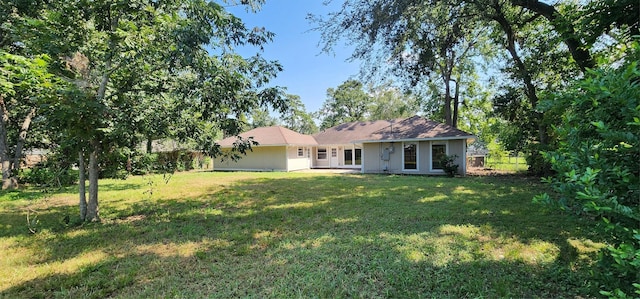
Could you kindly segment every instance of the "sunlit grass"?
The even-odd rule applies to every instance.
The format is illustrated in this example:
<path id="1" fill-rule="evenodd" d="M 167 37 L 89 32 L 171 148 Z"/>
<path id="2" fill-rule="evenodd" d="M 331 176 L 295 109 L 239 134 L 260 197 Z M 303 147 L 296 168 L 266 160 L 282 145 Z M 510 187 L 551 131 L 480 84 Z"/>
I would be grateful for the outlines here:
<path id="1" fill-rule="evenodd" d="M 500 171 L 515 172 L 527 172 L 528 168 L 526 157 L 521 156 L 517 158 L 515 157 L 501 156 L 503 157 L 485 157 L 485 167 L 491 169 Z"/>
<path id="2" fill-rule="evenodd" d="M 100 181 L 100 223 L 82 224 L 77 223 L 77 198 L 74 187 L 46 194 L 29 188 L 21 199 L 16 192 L 0 193 L 0 297 L 221 297 L 408 297 L 449 298 L 472 297 L 587 297 L 593 295 L 588 269 L 603 241 L 582 222 L 568 215 L 545 211 L 530 200 L 543 187 L 532 179 L 512 177 L 443 178 L 439 177 L 289 173 L 207 173 L 179 173 L 168 179 L 159 175 Z M 38 220 L 27 226 L 26 215 Z"/>

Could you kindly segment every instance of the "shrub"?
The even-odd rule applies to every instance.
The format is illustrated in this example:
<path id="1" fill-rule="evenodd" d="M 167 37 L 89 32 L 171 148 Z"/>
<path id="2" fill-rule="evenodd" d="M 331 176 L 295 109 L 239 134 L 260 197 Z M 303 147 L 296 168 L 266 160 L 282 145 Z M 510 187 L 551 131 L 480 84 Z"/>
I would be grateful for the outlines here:
<path id="1" fill-rule="evenodd" d="M 135 175 L 150 173 L 172 173 L 176 171 L 185 171 L 198 168 L 201 169 L 209 166 L 212 159 L 200 153 L 183 150 L 177 150 L 175 151 L 146 154 L 148 153 L 133 155 L 131 159 L 131 173 Z"/>
<path id="2" fill-rule="evenodd" d="M 563 209 L 596 219 L 601 219 L 600 225 L 610 234 L 610 244 L 602 251 L 597 276 L 602 286 L 601 294 L 612 297 L 625 297 L 635 293 L 640 294 L 640 231 L 637 226 L 640 221 L 640 182 L 639 178 L 640 144 L 640 72 L 636 61 L 627 66 L 616 69 L 606 69 L 591 71 L 586 78 L 578 82 L 566 92 L 560 95 L 547 105 L 547 109 L 563 109 L 563 124 L 556 129 L 560 142 L 557 150 L 545 153 L 545 157 L 558 175 L 545 179 L 555 190 L 554 197 L 544 194 L 537 196 L 535 201 L 556 205 Z"/>
<path id="3" fill-rule="evenodd" d="M 455 160 L 459 157 L 456 155 L 444 155 L 441 160 L 441 164 L 445 173 L 450 177 L 454 177 L 458 172 L 459 165 L 455 164 Z"/>
<path id="4" fill-rule="evenodd" d="M 100 172 L 99 174 L 100 178 L 110 178 L 125 179 L 129 174 L 127 167 L 129 160 L 129 158 L 132 154 L 130 150 L 126 148 L 115 148 L 110 151 L 101 153 L 99 154 L 101 155 L 99 168 Z"/>
<path id="5" fill-rule="evenodd" d="M 18 179 L 21 183 L 31 184 L 42 187 L 56 187 L 58 188 L 75 184 L 77 182 L 78 176 L 77 171 L 73 171 L 70 164 L 65 162 L 59 154 L 53 154 L 48 156 L 46 160 L 35 165 L 31 168 L 20 172 Z"/>

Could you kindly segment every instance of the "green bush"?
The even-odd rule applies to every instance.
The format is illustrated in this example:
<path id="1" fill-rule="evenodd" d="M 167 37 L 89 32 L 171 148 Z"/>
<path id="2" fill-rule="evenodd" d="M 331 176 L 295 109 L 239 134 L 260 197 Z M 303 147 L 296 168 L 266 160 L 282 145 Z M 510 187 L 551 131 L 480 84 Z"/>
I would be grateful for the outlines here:
<path id="1" fill-rule="evenodd" d="M 449 177 L 454 177 L 458 172 L 459 165 L 455 164 L 455 160 L 459 157 L 456 155 L 446 155 L 442 157 L 441 161 L 440 161 L 444 171 Z"/>
<path id="2" fill-rule="evenodd" d="M 78 176 L 77 171 L 72 170 L 70 165 L 60 158 L 60 155 L 52 154 L 46 160 L 35 165 L 31 168 L 21 171 L 18 176 L 19 183 L 28 184 L 44 187 L 56 187 L 56 188 L 73 185 L 77 182 Z"/>
<path id="3" fill-rule="evenodd" d="M 198 168 L 201 169 L 209 166 L 212 159 L 200 153 L 183 150 L 175 150 L 177 151 L 154 153 L 148 154 L 148 153 L 132 155 L 130 165 L 130 172 L 135 175 L 139 175 L 149 173 L 171 173 L 177 171 L 186 171 Z"/>
<path id="4" fill-rule="evenodd" d="M 640 72 L 636 61 L 618 69 L 602 69 L 589 72 L 587 76 L 548 104 L 546 109 L 563 109 L 563 124 L 555 129 L 560 142 L 557 150 L 545 153 L 544 156 L 558 175 L 545 179 L 555 190 L 553 197 L 545 193 L 536 197 L 536 201 L 556 205 L 562 209 L 600 220 L 599 224 L 611 237 L 608 246 L 602 251 L 597 276 L 600 281 L 603 295 L 614 297 L 627 297 L 634 293 L 640 294 L 640 182 Z"/>
<path id="5" fill-rule="evenodd" d="M 550 149 L 549 145 L 531 144 L 526 147 L 527 152 L 526 159 L 528 167 L 528 173 L 532 175 L 541 176 L 548 176 L 553 174 L 554 172 L 553 168 L 551 164 L 544 156 L 545 151 Z"/>
<path id="6" fill-rule="evenodd" d="M 101 178 L 110 178 L 125 179 L 129 174 L 128 163 L 132 153 L 131 151 L 125 148 L 115 148 L 108 152 L 101 153 L 99 169 L 100 169 L 99 176 Z"/>

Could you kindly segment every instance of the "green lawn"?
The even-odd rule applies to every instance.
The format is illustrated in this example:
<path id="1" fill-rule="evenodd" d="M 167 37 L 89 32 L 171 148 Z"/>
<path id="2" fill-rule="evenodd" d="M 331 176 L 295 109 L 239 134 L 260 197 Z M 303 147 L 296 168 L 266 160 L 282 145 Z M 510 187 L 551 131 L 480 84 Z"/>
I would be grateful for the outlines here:
<path id="1" fill-rule="evenodd" d="M 514 172 L 526 172 L 528 169 L 527 161 L 525 156 L 513 157 L 505 156 L 500 157 L 485 157 L 485 168 L 499 171 Z"/>
<path id="2" fill-rule="evenodd" d="M 77 198 L 73 189 L 47 195 L 35 190 L 0 193 L 0 297 L 83 298 L 177 297 L 182 298 L 219 297 L 264 297 L 279 298 L 302 297 L 402 297 L 406 298 L 587 297 L 595 294 L 587 268 L 601 244 L 599 237 L 588 229 L 588 224 L 531 203 L 532 197 L 544 188 L 536 180 L 518 177 L 484 177 L 450 178 L 411 176 L 354 175 L 294 173 L 191 173 L 176 174 L 166 185 L 161 176 L 135 177 L 125 180 L 102 180 L 100 190 L 102 223 L 75 225 Z M 26 221 L 28 214 L 36 232 L 31 235 Z M 66 215 L 71 217 L 71 224 L 66 225 Z"/>

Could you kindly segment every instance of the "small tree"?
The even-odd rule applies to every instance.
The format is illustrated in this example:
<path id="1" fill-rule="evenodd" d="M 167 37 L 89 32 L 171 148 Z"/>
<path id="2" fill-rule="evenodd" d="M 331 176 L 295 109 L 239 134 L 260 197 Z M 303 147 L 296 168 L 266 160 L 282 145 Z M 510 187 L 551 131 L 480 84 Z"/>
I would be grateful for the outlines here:
<path id="1" fill-rule="evenodd" d="M 39 107 L 46 98 L 53 98 L 56 94 L 55 89 L 60 82 L 48 70 L 50 58 L 44 54 L 32 58 L 11 54 L 0 49 L 0 162 L 2 166 L 2 189 L 12 189 L 17 187 L 16 175 L 20 167 L 23 151 L 27 143 L 27 138 L 32 122 L 36 116 Z"/>

